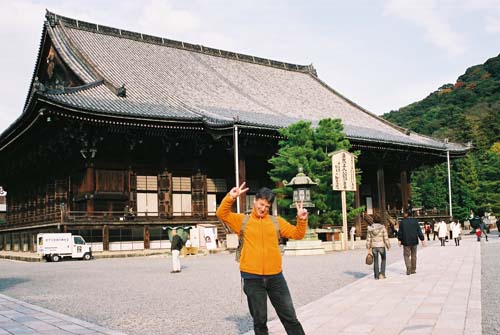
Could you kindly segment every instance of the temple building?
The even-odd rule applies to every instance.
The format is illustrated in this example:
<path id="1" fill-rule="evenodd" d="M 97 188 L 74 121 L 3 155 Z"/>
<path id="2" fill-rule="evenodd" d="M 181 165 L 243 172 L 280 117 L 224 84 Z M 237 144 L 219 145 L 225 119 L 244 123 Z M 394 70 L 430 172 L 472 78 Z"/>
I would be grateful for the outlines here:
<path id="1" fill-rule="evenodd" d="M 278 151 L 279 129 L 301 120 L 310 120 L 314 124 L 325 117 L 342 119 L 344 130 L 354 149 L 361 152 L 357 165 L 362 171 L 362 183 L 356 193 L 356 205 L 366 205 L 367 215 L 358 222 L 361 232 L 371 218 L 386 223 L 393 219 L 391 210 L 401 210 L 411 197 L 410 174 L 416 167 L 445 161 L 448 153 L 452 158 L 463 156 L 469 148 L 459 144 L 445 143 L 396 126 L 369 112 L 340 94 L 320 79 L 314 66 L 292 64 L 168 39 L 77 20 L 47 12 L 33 76 L 22 113 L 0 136 L 0 184 L 7 193 L 6 222 L 0 222 L 0 249 L 33 251 L 36 233 L 62 231 L 80 233 L 97 251 L 164 248 L 168 239 L 164 227 L 191 226 L 200 229 L 215 229 L 221 240 L 226 232 L 215 216 L 216 208 L 226 193 L 237 182 L 247 181 L 250 190 L 239 206 L 241 212 L 251 208 L 253 193 L 262 186 L 274 187 L 267 174 L 270 167 L 268 160 Z"/>

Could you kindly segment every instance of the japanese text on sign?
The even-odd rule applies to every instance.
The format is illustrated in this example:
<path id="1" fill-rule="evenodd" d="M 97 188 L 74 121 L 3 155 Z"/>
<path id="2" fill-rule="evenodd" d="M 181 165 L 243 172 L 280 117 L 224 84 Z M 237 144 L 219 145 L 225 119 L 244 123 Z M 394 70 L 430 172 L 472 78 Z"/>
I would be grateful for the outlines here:
<path id="1" fill-rule="evenodd" d="M 331 154 L 332 158 L 332 184 L 333 190 L 342 191 L 356 191 L 356 183 L 355 160 L 355 155 L 346 151 L 342 150 Z"/>

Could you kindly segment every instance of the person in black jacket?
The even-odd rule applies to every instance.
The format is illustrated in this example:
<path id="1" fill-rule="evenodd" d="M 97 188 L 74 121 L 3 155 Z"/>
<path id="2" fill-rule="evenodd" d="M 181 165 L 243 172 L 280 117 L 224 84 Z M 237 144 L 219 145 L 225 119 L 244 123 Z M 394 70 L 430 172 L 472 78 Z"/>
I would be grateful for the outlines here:
<path id="1" fill-rule="evenodd" d="M 398 233 L 398 238 L 400 245 L 403 245 L 404 251 L 404 257 L 406 268 L 406 274 L 408 275 L 416 273 L 417 251 L 418 241 L 420 239 L 422 243 L 422 246 L 425 246 L 424 236 L 422 232 L 421 228 L 417 220 L 413 218 L 408 217 L 408 213 L 405 213 L 402 221 L 401 221 Z"/>
<path id="2" fill-rule="evenodd" d="M 177 273 L 181 272 L 181 268 L 179 256 L 181 250 L 183 246 L 183 242 L 180 236 L 178 235 L 177 234 L 177 230 L 174 229 L 172 232 L 171 248 L 172 258 L 172 265 L 173 269 L 170 273 Z"/>

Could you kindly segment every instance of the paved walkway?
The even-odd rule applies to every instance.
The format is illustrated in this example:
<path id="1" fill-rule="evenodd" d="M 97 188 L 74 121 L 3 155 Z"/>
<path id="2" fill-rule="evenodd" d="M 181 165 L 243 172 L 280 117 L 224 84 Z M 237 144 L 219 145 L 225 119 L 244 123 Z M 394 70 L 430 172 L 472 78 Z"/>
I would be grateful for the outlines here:
<path id="1" fill-rule="evenodd" d="M 0 294 L 0 335 L 23 335 L 27 334 L 48 335 L 96 334 L 117 335 L 124 335 L 123 333 L 106 329 L 102 327 L 83 321 L 58 313 L 30 304 Z"/>
<path id="2" fill-rule="evenodd" d="M 448 242 L 444 248 L 436 244 L 423 248 L 419 246 L 418 255 L 417 274 L 407 276 L 403 260 L 393 264 L 386 270 L 387 280 L 374 280 L 372 275 L 365 277 L 296 310 L 307 334 L 322 335 L 372 334 L 371 335 L 411 334 L 456 335 L 454 334 L 480 335 L 482 331 L 481 326 L 481 248 L 474 236 L 466 236 L 459 247 L 455 247 L 454 242 Z M 271 335 L 286 334 L 279 320 L 273 320 L 268 324 Z M 402 247 L 392 246 L 400 249 L 402 259 Z"/>
<path id="3" fill-rule="evenodd" d="M 379 334 L 383 335 L 400 334 L 435 334 L 452 335 L 456 334 L 481 335 L 481 252 L 480 245 L 473 236 L 466 236 L 462 241 L 460 247 L 455 247 L 453 242 L 449 242 L 446 247 L 440 247 L 438 243 L 424 248 L 419 247 L 417 273 L 407 277 L 403 261 L 392 264 L 386 271 L 387 280 L 374 280 L 371 274 L 298 309 L 297 312 L 307 334 L 318 335 L 338 334 L 343 335 Z M 44 309 L 0 294 L 0 334 L 123 334 L 96 325 Z M 286 334 L 279 320 L 269 322 L 270 333 L 274 335 Z"/>

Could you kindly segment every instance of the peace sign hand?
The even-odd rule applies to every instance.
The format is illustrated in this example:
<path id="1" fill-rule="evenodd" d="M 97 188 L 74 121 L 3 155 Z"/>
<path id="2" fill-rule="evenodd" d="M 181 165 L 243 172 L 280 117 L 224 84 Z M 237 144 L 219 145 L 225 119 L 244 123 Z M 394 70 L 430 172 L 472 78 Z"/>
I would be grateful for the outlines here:
<path id="1" fill-rule="evenodd" d="M 240 195 L 248 191 L 250 189 L 245 187 L 246 182 L 244 182 L 238 187 L 234 187 L 230 190 L 229 195 L 234 199 L 238 198 Z"/>
<path id="2" fill-rule="evenodd" d="M 296 204 L 297 214 L 297 218 L 301 220 L 307 220 L 308 218 L 308 212 L 306 208 L 304 208 L 303 203 L 303 201 L 299 202 L 301 203 L 297 202 Z"/>

